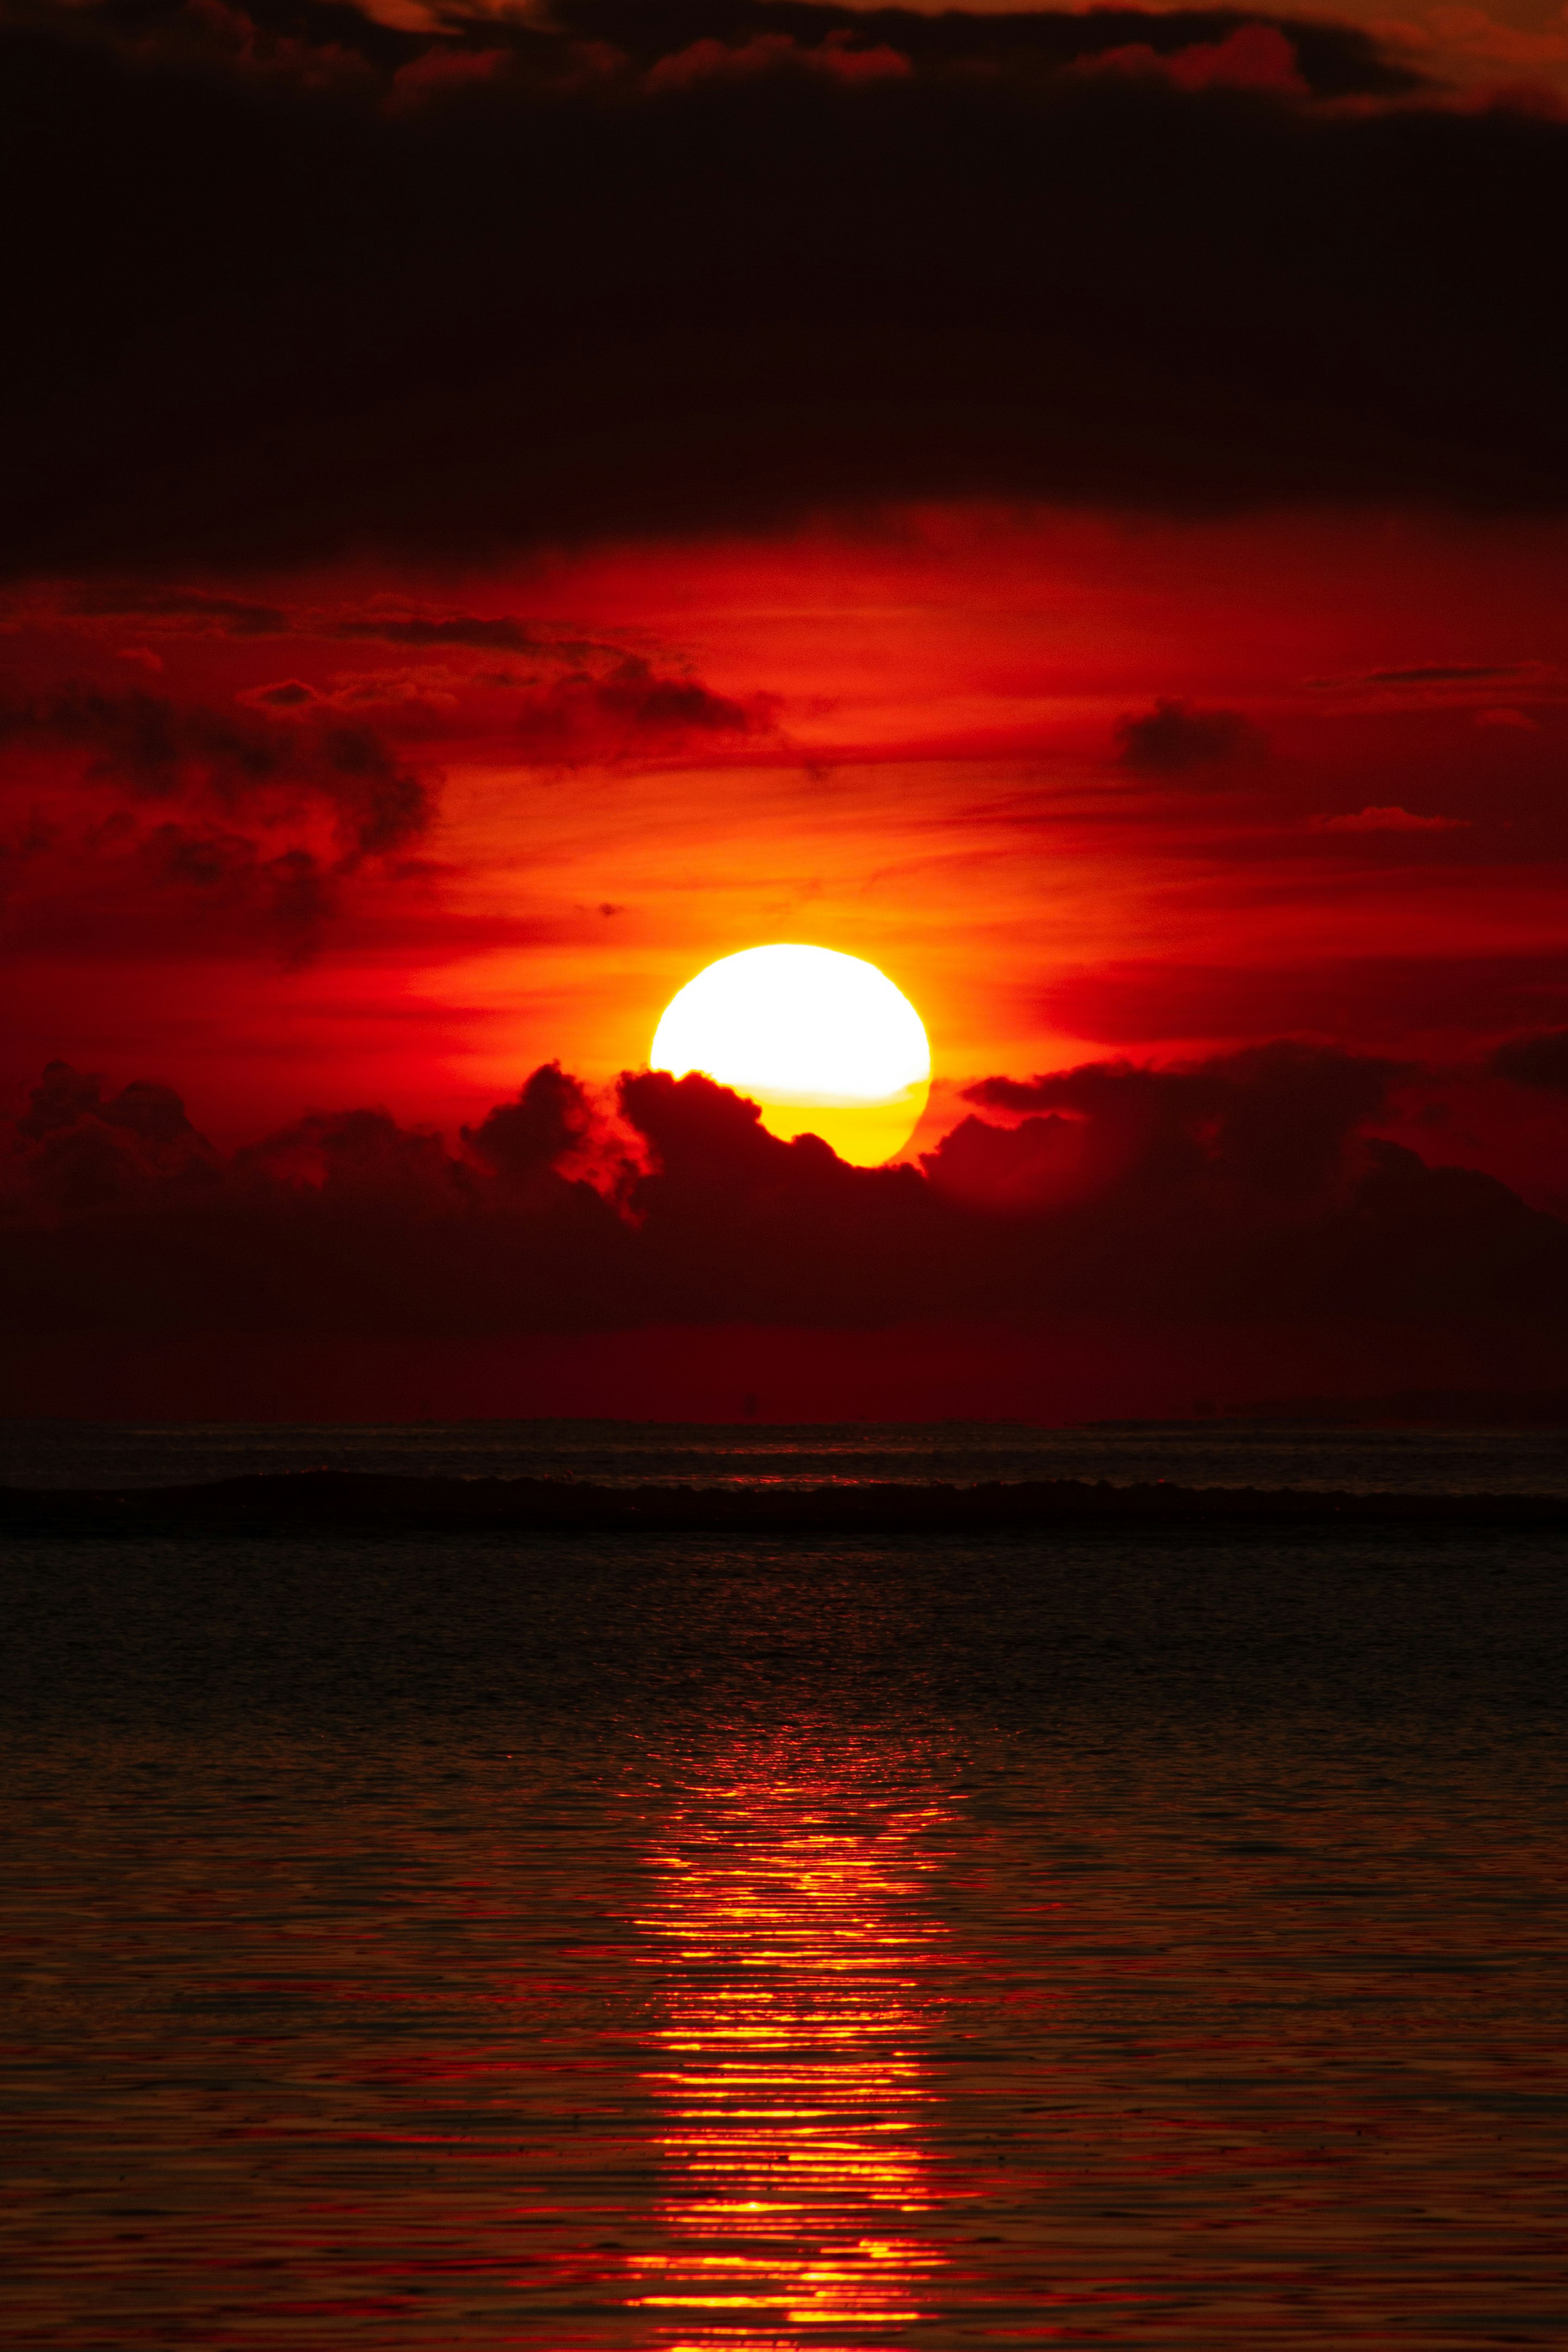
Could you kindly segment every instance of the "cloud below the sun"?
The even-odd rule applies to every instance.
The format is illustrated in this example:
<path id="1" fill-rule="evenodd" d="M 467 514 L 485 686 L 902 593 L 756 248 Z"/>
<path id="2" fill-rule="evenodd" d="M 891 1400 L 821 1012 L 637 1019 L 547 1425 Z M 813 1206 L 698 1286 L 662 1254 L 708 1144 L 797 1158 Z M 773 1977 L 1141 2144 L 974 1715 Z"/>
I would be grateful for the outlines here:
<path id="1" fill-rule="evenodd" d="M 201 1137 L 169 1087 L 142 1081 L 119 1089 L 56 1062 L 5 1135 L 0 1167 L 0 1267 L 12 1329 L 34 1342 L 95 1332 L 444 1337 L 716 1322 L 872 1328 L 913 1318 L 1139 1318 L 1181 1326 L 1361 1317 L 1558 1328 L 1568 1302 L 1568 1226 L 1476 1170 L 1431 1162 L 1385 1133 L 1392 1094 L 1414 1074 L 1369 1056 L 1279 1043 L 1172 1069 L 1100 1062 L 1041 1078 L 980 1082 L 960 1123 L 917 1165 L 855 1170 L 812 1137 L 784 1144 L 761 1129 L 754 1106 L 702 1077 L 636 1073 L 603 1101 L 552 1064 L 451 1144 L 372 1108 L 315 1114 L 226 1155 Z M 1561 1036 L 1503 1049 L 1497 1084 L 1562 1093 Z"/>

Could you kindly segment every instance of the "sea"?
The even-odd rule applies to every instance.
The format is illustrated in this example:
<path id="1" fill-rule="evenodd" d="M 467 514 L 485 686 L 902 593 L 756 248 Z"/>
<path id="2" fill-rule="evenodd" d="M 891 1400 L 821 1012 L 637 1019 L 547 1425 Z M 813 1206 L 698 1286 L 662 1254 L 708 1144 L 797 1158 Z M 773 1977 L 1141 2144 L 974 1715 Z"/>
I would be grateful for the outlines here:
<path id="1" fill-rule="evenodd" d="M 946 1538 L 468 1537 L 9 1540 L 0 1557 L 0 2303 L 5 2340 L 26 2347 L 500 2352 L 901 2352 L 901 2347 L 1465 2347 L 1565 2339 L 1568 1541 L 1438 1523 L 1414 1528 L 1177 1529 Z M 373 1428 L 0 1425 L 0 1485 L 154 1486 L 313 1467 L 710 1485 L 1084 1477 L 1204 1485 L 1568 1495 L 1563 1433 L 1184 1425 L 788 1428 L 496 1423 Z"/>

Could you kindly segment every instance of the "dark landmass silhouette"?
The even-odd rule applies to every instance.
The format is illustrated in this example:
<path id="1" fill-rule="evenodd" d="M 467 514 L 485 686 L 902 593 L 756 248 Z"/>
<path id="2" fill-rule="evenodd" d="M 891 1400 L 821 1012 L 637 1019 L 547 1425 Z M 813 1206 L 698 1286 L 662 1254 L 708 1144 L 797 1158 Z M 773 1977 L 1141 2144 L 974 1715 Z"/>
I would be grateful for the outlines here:
<path id="1" fill-rule="evenodd" d="M 1444 1427 L 1457 1429 L 1568 1429 L 1568 1391 L 1519 1391 L 1439 1390 L 1404 1390 L 1387 1394 L 1362 1397 L 1315 1395 L 1262 1399 L 1247 1404 L 1227 1403 L 1212 1416 L 1232 1422 L 1354 1427 Z"/>
<path id="2" fill-rule="evenodd" d="M 879 1482 L 779 1490 L 665 1486 L 616 1487 L 567 1480 L 427 1478 L 331 1472 L 240 1476 L 201 1485 L 141 1490 L 0 1488 L 0 1536 L 122 1537 L 462 1534 L 791 1537 L 1026 1534 L 1164 1530 L 1188 1536 L 1290 1529 L 1496 1528 L 1568 1532 L 1568 1496 L 1364 1493 L 1051 1481 L 962 1485 Z"/>

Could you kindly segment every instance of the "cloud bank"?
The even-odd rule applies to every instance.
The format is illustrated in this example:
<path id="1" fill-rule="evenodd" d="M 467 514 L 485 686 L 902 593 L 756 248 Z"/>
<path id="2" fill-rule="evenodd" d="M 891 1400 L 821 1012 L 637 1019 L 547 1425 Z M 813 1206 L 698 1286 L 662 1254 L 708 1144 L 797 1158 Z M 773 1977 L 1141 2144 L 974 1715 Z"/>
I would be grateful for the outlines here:
<path id="1" fill-rule="evenodd" d="M 1167 1071 L 1105 1062 L 1029 1081 L 989 1079 L 971 1091 L 975 1108 L 918 1165 L 855 1170 L 813 1137 L 783 1144 L 762 1129 L 754 1107 L 705 1078 L 630 1074 L 608 1108 L 552 1064 L 450 1146 L 374 1108 L 317 1114 L 226 1156 L 205 1142 L 169 1088 L 143 1082 L 121 1088 L 55 1063 L 7 1132 L 0 1171 L 0 1289 L 8 1330 L 31 1340 L 98 1333 L 447 1338 L 720 1323 L 869 1329 L 910 1319 L 1142 1318 L 1179 1326 L 1363 1318 L 1532 1326 L 1551 1346 L 1568 1305 L 1568 1227 L 1484 1173 L 1437 1164 L 1372 1132 L 1401 1073 L 1390 1063 L 1284 1042 Z M 1554 1086 L 1558 1054 L 1543 1053 L 1534 1083 Z"/>
<path id="2" fill-rule="evenodd" d="M 1027 498 L 1191 512 L 1294 503 L 1406 502 L 1516 511 L 1561 510 L 1568 493 L 1568 325 L 1552 292 L 1567 259 L 1568 126 L 1539 108 L 1454 105 L 1348 26 L 1209 11 L 915 15 L 751 0 L 566 0 L 550 24 L 452 16 L 437 38 L 323 5 L 110 0 L 102 7 L 14 6 L 0 27 L 0 155 L 8 215 L 29 226 L 8 297 L 0 537 L 12 574 L 307 561 L 358 550 L 459 558 L 605 534 L 752 528 L 823 508 L 944 497 Z"/>

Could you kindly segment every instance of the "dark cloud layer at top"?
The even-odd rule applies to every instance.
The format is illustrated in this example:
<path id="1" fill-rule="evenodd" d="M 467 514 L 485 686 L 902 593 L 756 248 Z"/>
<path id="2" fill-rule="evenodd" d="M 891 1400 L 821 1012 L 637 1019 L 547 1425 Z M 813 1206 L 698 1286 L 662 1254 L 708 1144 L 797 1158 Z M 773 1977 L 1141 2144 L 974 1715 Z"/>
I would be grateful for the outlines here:
<path id="1" fill-rule="evenodd" d="M 1561 507 L 1568 491 L 1563 311 L 1545 292 L 1564 274 L 1568 126 L 1526 113 L 1423 105 L 1363 33 L 1279 20 L 1296 96 L 1176 66 L 1218 55 L 1264 20 L 1217 12 L 940 16 L 699 0 L 566 0 L 554 32 L 488 18 L 435 44 L 325 5 L 195 9 L 130 0 L 90 13 L 35 5 L 0 29 L 0 154 L 8 217 L 29 225 L 11 251 L 0 543 L 13 572 L 315 558 L 357 545 L 458 554 L 598 532 L 764 524 L 822 504 L 939 495 L 1035 496 L 1191 509 L 1293 501 L 1400 499 L 1522 509 Z"/>
<path id="2" fill-rule="evenodd" d="M 1034 10 L 994 15 L 962 9 L 930 15 L 897 7 L 853 9 L 809 5 L 809 0 L 665 0 L 651 9 L 641 0 L 578 0 L 556 17 L 578 35 L 610 43 L 646 69 L 705 40 L 740 48 L 761 36 L 789 38 L 806 55 L 820 47 L 835 27 L 858 48 L 890 50 L 923 71 L 973 74 L 978 67 L 1027 79 L 1139 49 L 1163 58 L 1217 46 L 1261 18 L 1236 9 L 1180 9 L 1158 16 L 1135 8 L 1099 8 L 1081 14 Z M 1359 28 L 1315 20 L 1281 18 L 1305 83 L 1320 97 L 1401 96 L 1417 86 L 1413 74 L 1383 56 L 1374 42 Z"/>

